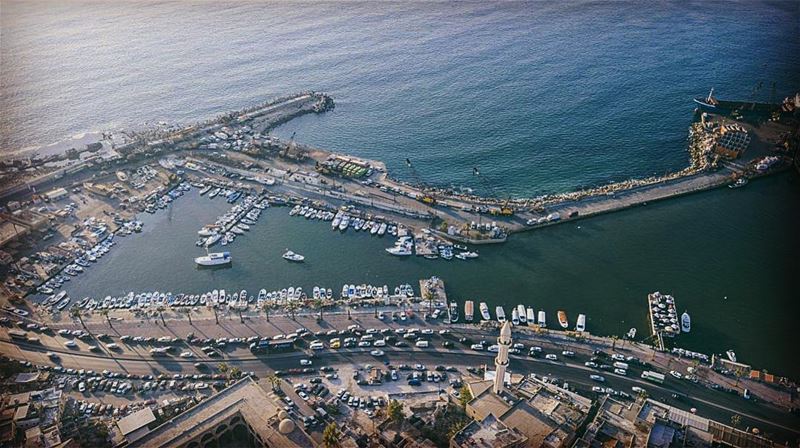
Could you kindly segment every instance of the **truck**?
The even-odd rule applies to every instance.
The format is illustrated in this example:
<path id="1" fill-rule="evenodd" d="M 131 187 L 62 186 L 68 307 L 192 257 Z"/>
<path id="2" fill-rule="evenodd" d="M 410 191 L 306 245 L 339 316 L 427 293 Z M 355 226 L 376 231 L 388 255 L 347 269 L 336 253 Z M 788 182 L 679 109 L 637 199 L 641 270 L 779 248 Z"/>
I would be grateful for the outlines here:
<path id="1" fill-rule="evenodd" d="M 665 377 L 664 375 L 656 372 L 650 371 L 644 371 L 641 376 L 641 378 L 655 383 L 662 384 L 664 383 Z"/>

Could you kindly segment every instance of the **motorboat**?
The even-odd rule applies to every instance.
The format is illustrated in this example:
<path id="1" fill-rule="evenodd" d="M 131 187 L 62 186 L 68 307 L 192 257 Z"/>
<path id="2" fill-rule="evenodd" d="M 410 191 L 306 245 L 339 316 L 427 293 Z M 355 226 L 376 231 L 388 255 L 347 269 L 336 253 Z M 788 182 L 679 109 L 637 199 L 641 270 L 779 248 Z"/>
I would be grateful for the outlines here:
<path id="1" fill-rule="evenodd" d="M 512 308 L 512 317 L 511 321 L 514 326 L 519 325 L 520 320 L 519 319 L 519 314 L 517 308 Z"/>
<path id="2" fill-rule="evenodd" d="M 394 246 L 390 248 L 385 249 L 389 254 L 397 256 L 408 256 L 412 255 L 412 251 L 411 246 L 407 245 L 402 245 L 400 246 Z"/>
<path id="3" fill-rule="evenodd" d="M 561 327 L 565 329 L 567 329 L 569 325 L 568 326 L 568 322 L 566 312 L 562 311 L 564 310 L 559 310 L 557 313 L 558 320 Z"/>
<path id="4" fill-rule="evenodd" d="M 526 310 L 526 316 L 527 322 L 531 324 L 535 324 L 536 322 L 536 317 L 534 309 L 531 307 L 527 307 Z"/>
<path id="5" fill-rule="evenodd" d="M 628 338 L 629 339 L 634 339 L 637 333 L 637 329 L 635 327 L 631 327 L 633 328 L 630 328 L 626 335 Z"/>
<path id="6" fill-rule="evenodd" d="M 472 322 L 474 317 L 473 301 L 469 300 L 468 299 L 465 303 L 465 321 L 468 322 Z"/>
<path id="7" fill-rule="evenodd" d="M 691 319 L 689 314 L 686 311 L 682 314 L 681 319 L 681 331 L 685 333 L 689 333 L 691 330 Z"/>
<path id="8" fill-rule="evenodd" d="M 586 318 L 585 314 L 579 314 L 577 320 L 576 327 L 576 331 L 581 332 L 585 331 L 586 322 Z"/>
<path id="9" fill-rule="evenodd" d="M 497 306 L 496 309 L 496 313 L 497 321 L 500 323 L 504 323 L 506 320 L 506 318 L 504 310 L 502 306 Z"/>
<path id="10" fill-rule="evenodd" d="M 233 261 L 229 252 L 221 252 L 217 253 L 208 253 L 204 256 L 194 258 L 195 263 L 201 266 L 217 266 L 229 264 Z"/>
<path id="11" fill-rule="evenodd" d="M 457 303 L 455 302 L 450 302 L 449 306 L 450 308 L 450 323 L 454 323 L 458 321 L 459 320 L 458 307 Z"/>
<path id="12" fill-rule="evenodd" d="M 491 318 L 487 304 L 484 302 L 480 302 L 479 308 L 481 313 L 482 319 L 487 321 L 492 319 Z"/>
<path id="13" fill-rule="evenodd" d="M 525 324 L 527 320 L 525 307 L 521 304 L 517 304 L 517 311 L 519 322 L 519 323 L 524 324 Z"/>
<path id="14" fill-rule="evenodd" d="M 546 326 L 546 316 L 545 311 L 542 310 L 538 311 L 538 325 L 543 328 L 547 327 Z"/>
<path id="15" fill-rule="evenodd" d="M 728 185 L 730 189 L 734 189 L 743 187 L 749 183 L 748 179 L 744 177 L 741 177 L 734 182 Z"/>
<path id="16" fill-rule="evenodd" d="M 288 250 L 281 256 L 285 259 L 292 262 L 303 262 L 305 257 L 301 255 L 293 252 L 294 251 Z"/>
<path id="17" fill-rule="evenodd" d="M 737 357 L 735 353 L 732 349 L 730 349 L 726 351 L 726 355 L 730 361 L 735 362 L 737 362 Z"/>

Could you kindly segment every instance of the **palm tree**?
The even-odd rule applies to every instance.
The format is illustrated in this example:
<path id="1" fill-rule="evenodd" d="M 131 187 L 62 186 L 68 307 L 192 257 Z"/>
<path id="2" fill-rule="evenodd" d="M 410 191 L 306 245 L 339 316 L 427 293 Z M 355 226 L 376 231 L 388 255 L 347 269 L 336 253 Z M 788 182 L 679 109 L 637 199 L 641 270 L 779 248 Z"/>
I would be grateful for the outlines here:
<path id="1" fill-rule="evenodd" d="M 423 296 L 424 300 L 428 301 L 429 305 L 429 311 L 428 315 L 432 314 L 433 302 L 435 298 L 434 293 L 433 295 L 430 291 L 426 291 Z"/>
<path id="2" fill-rule="evenodd" d="M 86 328 L 84 321 L 83 321 L 80 309 L 76 307 L 74 307 L 70 309 L 70 316 L 73 318 L 77 318 L 80 322 L 83 327 Z"/>
<path id="3" fill-rule="evenodd" d="M 109 315 L 109 310 L 107 309 L 102 309 L 100 312 L 101 315 L 105 317 L 110 327 L 112 324 Z"/>
<path id="4" fill-rule="evenodd" d="M 190 325 L 194 325 L 192 324 L 191 313 L 191 309 L 189 308 L 183 308 L 182 311 L 182 313 L 186 314 L 187 317 L 189 321 Z"/>
<path id="5" fill-rule="evenodd" d="M 323 312 L 324 304 L 323 300 L 319 299 L 315 299 L 312 303 L 312 306 L 315 308 L 319 310 L 318 320 L 321 321 L 323 320 Z"/>
<path id="6" fill-rule="evenodd" d="M 612 350 L 615 350 L 616 346 L 616 343 L 619 338 L 615 335 L 613 335 L 611 336 L 612 342 Z"/>
<path id="7" fill-rule="evenodd" d="M 272 373 L 265 379 L 271 384 L 273 391 L 277 391 L 278 390 L 281 383 L 282 379 L 273 373 Z"/>
<path id="8" fill-rule="evenodd" d="M 269 315 L 270 311 L 272 308 L 272 304 L 268 303 L 269 302 L 264 302 L 262 305 L 262 309 L 264 312 L 266 316 L 266 321 L 269 322 Z"/>
<path id="9" fill-rule="evenodd" d="M 737 414 L 735 414 L 731 416 L 731 424 L 735 429 L 741 422 L 741 415 Z"/>
<path id="10" fill-rule="evenodd" d="M 216 305 L 212 305 L 211 308 L 214 314 L 215 318 L 215 322 L 218 326 L 219 325 L 217 309 L 217 305 L 215 304 Z"/>
<path id="11" fill-rule="evenodd" d="M 242 373 L 239 367 L 231 367 L 229 371 L 229 378 L 234 379 L 235 379 L 240 377 Z"/>
<path id="12" fill-rule="evenodd" d="M 222 362 L 217 365 L 217 368 L 219 372 L 224 374 L 229 371 L 229 367 L 227 363 Z"/>
<path id="13" fill-rule="evenodd" d="M 160 319 L 161 317 L 162 324 L 166 326 L 165 320 L 164 320 L 163 316 L 163 312 L 167 310 L 166 309 L 164 306 L 158 306 L 156 311 L 158 312 Z"/>
<path id="14" fill-rule="evenodd" d="M 295 316 L 297 309 L 298 311 L 299 305 L 295 302 L 290 302 L 285 306 L 286 310 L 290 315 L 292 319 L 292 320 L 296 320 L 296 316 Z"/>
<path id="15" fill-rule="evenodd" d="M 374 316 L 377 317 L 378 313 L 378 300 L 374 299 L 373 298 L 374 312 Z"/>
<path id="16" fill-rule="evenodd" d="M 237 309 L 240 320 L 240 323 L 244 323 L 243 315 L 242 313 L 242 309 L 243 308 L 239 307 Z"/>
<path id="17" fill-rule="evenodd" d="M 352 319 L 351 314 L 351 310 L 349 305 L 346 306 L 347 315 L 347 319 L 350 320 Z"/>
<path id="18" fill-rule="evenodd" d="M 462 407 L 466 408 L 466 404 L 471 401 L 473 397 L 470 389 L 467 384 L 463 384 L 459 391 L 459 400 L 462 406 Z"/>
<path id="19" fill-rule="evenodd" d="M 389 402 L 387 409 L 387 414 L 390 419 L 395 423 L 400 423 L 404 420 L 403 407 L 402 403 L 394 399 Z"/>
<path id="20" fill-rule="evenodd" d="M 329 423 L 325 428 L 323 432 L 323 446 L 326 448 L 337 448 L 341 447 L 340 439 L 341 435 L 336 423 Z"/>

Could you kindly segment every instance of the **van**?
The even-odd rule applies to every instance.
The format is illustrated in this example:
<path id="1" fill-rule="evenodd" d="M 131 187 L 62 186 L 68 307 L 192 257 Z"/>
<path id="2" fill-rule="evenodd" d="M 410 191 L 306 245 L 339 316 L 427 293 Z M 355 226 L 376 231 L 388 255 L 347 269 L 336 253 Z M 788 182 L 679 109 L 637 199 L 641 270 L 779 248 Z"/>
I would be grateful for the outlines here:
<path id="1" fill-rule="evenodd" d="M 361 336 L 360 340 L 363 341 L 370 341 L 370 342 L 374 340 L 374 336 L 372 334 L 369 334 Z"/>
<path id="2" fill-rule="evenodd" d="M 419 348 L 428 348 L 429 346 L 429 341 L 425 340 L 419 340 L 421 341 L 417 341 L 415 345 Z"/>
<path id="3" fill-rule="evenodd" d="M 323 408 L 319 407 L 315 409 L 316 413 L 323 419 L 327 419 L 328 415 L 328 414 Z"/>
<path id="4" fill-rule="evenodd" d="M 629 366 L 627 363 L 621 362 L 614 362 L 613 365 L 613 367 L 617 369 L 628 370 Z"/>

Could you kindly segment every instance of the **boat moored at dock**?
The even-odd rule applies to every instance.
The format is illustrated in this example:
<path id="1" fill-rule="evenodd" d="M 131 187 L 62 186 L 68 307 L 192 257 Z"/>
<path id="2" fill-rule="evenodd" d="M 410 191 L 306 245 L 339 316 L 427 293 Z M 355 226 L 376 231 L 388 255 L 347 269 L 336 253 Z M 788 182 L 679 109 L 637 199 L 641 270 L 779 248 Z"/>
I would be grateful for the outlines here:
<path id="1" fill-rule="evenodd" d="M 491 318 L 487 304 L 484 302 L 480 302 L 479 308 L 481 313 L 482 319 L 482 320 L 487 321 L 491 320 Z"/>
<path id="2" fill-rule="evenodd" d="M 560 309 L 557 313 L 558 320 L 561 327 L 565 329 L 567 329 L 569 326 L 567 318 L 566 312 Z"/>
<path id="3" fill-rule="evenodd" d="M 496 313 L 497 321 L 500 323 L 504 323 L 506 320 L 506 318 L 504 310 L 502 306 L 497 306 L 496 309 Z"/>
<path id="4" fill-rule="evenodd" d="M 685 333 L 689 333 L 691 330 L 691 320 L 690 316 L 686 310 L 682 315 L 681 318 L 681 331 Z"/>
<path id="5" fill-rule="evenodd" d="M 581 332 L 585 331 L 586 325 L 586 318 L 585 314 L 579 314 L 577 320 L 576 327 L 576 331 Z"/>
<path id="6" fill-rule="evenodd" d="M 474 317 L 473 301 L 469 300 L 465 301 L 465 321 L 468 322 L 472 322 Z"/>
<path id="7" fill-rule="evenodd" d="M 221 252 L 217 253 L 208 253 L 204 256 L 194 258 L 195 263 L 201 266 L 218 266 L 230 264 L 232 260 L 231 256 L 229 252 Z"/>
<path id="8" fill-rule="evenodd" d="M 518 315 L 519 323 L 524 324 L 525 324 L 527 320 L 526 311 L 524 305 L 518 303 L 517 307 L 517 311 Z"/>
<path id="9" fill-rule="evenodd" d="M 546 316 L 545 311 L 541 310 L 539 311 L 538 312 L 538 325 L 543 328 L 546 328 Z"/>

